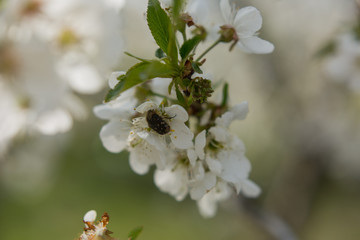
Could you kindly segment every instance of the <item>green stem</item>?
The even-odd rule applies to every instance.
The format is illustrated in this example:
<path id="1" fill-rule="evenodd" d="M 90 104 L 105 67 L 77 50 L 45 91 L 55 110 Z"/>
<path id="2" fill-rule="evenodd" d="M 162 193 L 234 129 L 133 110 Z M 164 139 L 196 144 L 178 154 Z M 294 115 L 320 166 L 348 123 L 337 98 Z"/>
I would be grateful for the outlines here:
<path id="1" fill-rule="evenodd" d="M 164 95 L 158 93 L 152 92 L 154 91 L 149 91 L 149 95 L 150 94 L 153 96 L 162 97 L 160 98 L 165 98 L 173 102 L 176 102 L 178 100 L 171 98 L 170 98 Z"/>
<path id="2" fill-rule="evenodd" d="M 212 44 L 209 48 L 205 50 L 206 51 L 202 53 L 195 61 L 197 62 L 199 61 L 211 50 L 219 43 L 221 42 L 221 39 L 220 38 Z"/>

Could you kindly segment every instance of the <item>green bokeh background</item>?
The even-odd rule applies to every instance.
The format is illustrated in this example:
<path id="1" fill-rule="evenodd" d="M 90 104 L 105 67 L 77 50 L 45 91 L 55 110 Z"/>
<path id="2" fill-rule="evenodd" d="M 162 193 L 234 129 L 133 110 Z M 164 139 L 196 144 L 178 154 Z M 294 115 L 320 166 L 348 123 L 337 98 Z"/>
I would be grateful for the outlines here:
<path id="1" fill-rule="evenodd" d="M 71 132 L 57 137 L 66 139 L 59 141 L 53 173 L 49 180 L 51 187 L 40 196 L 35 197 L 30 193 L 16 193 L 1 181 L 0 188 L 0 240 L 32 240 L 47 239 L 56 240 L 75 239 L 81 234 L 83 226 L 82 217 L 90 209 L 97 210 L 99 217 L 104 211 L 110 214 L 109 229 L 114 232 L 113 236 L 125 240 L 129 231 L 138 226 L 145 227 L 138 240 L 179 240 L 189 239 L 206 240 L 271 239 L 248 214 L 241 206 L 236 196 L 220 205 L 217 215 L 211 219 L 205 219 L 200 216 L 195 202 L 188 198 L 179 203 L 170 196 L 159 191 L 153 183 L 152 171 L 144 176 L 137 175 L 129 167 L 127 153 L 113 154 L 104 149 L 99 138 L 100 127 L 106 122 L 93 117 L 90 109 L 101 102 L 106 90 L 93 97 L 82 96 L 90 111 L 89 120 L 75 123 Z M 329 39 L 329 31 L 318 32 L 324 21 L 328 26 L 335 15 L 338 8 L 334 7 L 334 14 L 326 8 L 330 1 L 323 1 L 314 12 L 301 15 L 297 1 L 287 1 L 289 12 L 281 11 L 280 5 L 286 1 L 278 1 L 273 4 L 258 0 L 254 2 L 264 15 L 264 25 L 261 37 L 275 43 L 276 51 L 268 56 L 250 56 L 237 51 L 227 53 L 228 47 L 220 46 L 208 55 L 208 69 L 215 74 L 214 79 L 225 77 L 230 83 L 230 95 L 234 104 L 246 99 L 250 104 L 250 113 L 246 120 L 232 125 L 232 130 L 244 141 L 252 166 L 251 179 L 260 185 L 263 191 L 262 195 L 251 203 L 271 210 L 271 204 L 265 200 L 269 194 L 277 191 L 287 199 L 288 189 L 282 189 L 277 182 L 278 178 L 304 151 L 296 144 L 303 143 L 299 133 L 312 131 L 307 124 L 294 131 L 300 123 L 306 123 L 317 111 L 318 97 L 324 97 L 330 110 L 324 112 L 318 126 L 325 125 L 336 116 L 349 115 L 353 126 L 352 133 L 359 132 L 359 96 L 340 85 L 332 83 L 318 73 L 321 66 L 311 60 L 316 49 Z M 305 221 L 297 231 L 299 239 L 316 240 L 360 239 L 360 179 L 356 174 L 350 175 L 340 163 L 336 169 L 326 171 L 316 183 L 315 192 L 310 195 L 311 203 L 305 213 Z M 142 14 L 144 10 L 134 7 L 124 12 L 127 42 L 126 50 L 140 57 L 152 58 L 156 47 L 148 31 Z M 326 18 L 306 23 L 300 28 L 285 26 L 287 21 L 300 23 L 313 16 L 318 16 L 320 11 L 329 12 Z M 126 56 L 117 70 L 129 68 L 136 61 Z M 291 216 L 299 213 L 295 203 L 287 202 Z M 291 18 L 279 22 L 276 17 L 292 13 Z M 333 149 L 329 145 L 319 153 L 330 154 Z M 301 31 L 305 32 L 310 46 L 304 44 Z M 306 180 L 307 174 L 299 169 L 300 180 Z M 21 143 L 13 146 L 12 152 L 21 147 Z M 296 192 L 299 186 L 295 184 L 289 187 Z"/>

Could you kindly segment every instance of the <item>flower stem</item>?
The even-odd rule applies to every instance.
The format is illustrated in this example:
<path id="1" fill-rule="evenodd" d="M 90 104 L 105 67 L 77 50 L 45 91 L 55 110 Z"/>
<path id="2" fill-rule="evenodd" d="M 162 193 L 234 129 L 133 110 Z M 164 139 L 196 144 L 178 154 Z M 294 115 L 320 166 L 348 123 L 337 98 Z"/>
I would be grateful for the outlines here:
<path id="1" fill-rule="evenodd" d="M 149 92 L 150 95 L 159 97 L 164 98 L 173 102 L 176 102 L 177 100 L 166 96 L 152 91 Z"/>
<path id="2" fill-rule="evenodd" d="M 183 39 L 184 42 L 187 40 L 186 31 L 183 31 L 181 32 Z"/>
<path id="3" fill-rule="evenodd" d="M 220 38 L 216 41 L 207 49 L 196 59 L 196 62 L 200 61 L 208 52 L 214 48 L 217 44 L 221 42 L 221 39 Z"/>

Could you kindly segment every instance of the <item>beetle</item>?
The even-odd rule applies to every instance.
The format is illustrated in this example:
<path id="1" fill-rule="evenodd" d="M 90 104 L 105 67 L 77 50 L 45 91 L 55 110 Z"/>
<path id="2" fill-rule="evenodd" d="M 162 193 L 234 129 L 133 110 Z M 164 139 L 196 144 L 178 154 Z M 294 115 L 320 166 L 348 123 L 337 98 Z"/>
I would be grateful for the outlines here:
<path id="1" fill-rule="evenodd" d="M 170 132 L 170 125 L 154 110 L 149 110 L 147 113 L 146 117 L 146 121 L 147 121 L 149 127 L 159 134 L 162 135 L 164 135 Z"/>

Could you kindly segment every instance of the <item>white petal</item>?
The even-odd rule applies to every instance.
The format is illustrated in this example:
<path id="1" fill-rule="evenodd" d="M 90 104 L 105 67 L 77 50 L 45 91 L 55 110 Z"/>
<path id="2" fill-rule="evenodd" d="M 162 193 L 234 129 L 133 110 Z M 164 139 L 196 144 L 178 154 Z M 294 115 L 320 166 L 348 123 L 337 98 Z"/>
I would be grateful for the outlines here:
<path id="1" fill-rule="evenodd" d="M 149 138 L 147 137 L 151 134 L 147 131 L 145 130 L 143 131 L 137 131 L 136 133 L 140 138 L 144 139 Z"/>
<path id="2" fill-rule="evenodd" d="M 216 183 L 216 175 L 210 172 L 207 172 L 205 175 L 203 182 L 204 180 L 204 185 L 207 191 L 208 191 L 214 187 Z"/>
<path id="3" fill-rule="evenodd" d="M 189 148 L 188 150 L 187 148 L 187 155 L 191 165 L 194 166 L 197 159 L 197 155 L 194 149 L 193 148 Z"/>
<path id="4" fill-rule="evenodd" d="M 135 172 L 140 175 L 142 175 L 146 174 L 149 170 L 150 164 L 139 161 L 142 159 L 142 155 L 140 154 L 136 151 L 131 151 L 129 157 L 129 162 L 131 169 Z"/>
<path id="5" fill-rule="evenodd" d="M 214 135 L 216 141 L 222 142 L 226 142 L 227 139 L 229 135 L 228 130 L 226 128 L 222 127 L 221 127 L 216 126 L 211 128 L 210 127 L 209 132 Z"/>
<path id="6" fill-rule="evenodd" d="M 231 190 L 226 182 L 220 181 L 219 180 L 214 188 L 213 188 L 198 201 L 197 201 L 199 209 L 200 212 L 203 217 L 212 217 L 216 214 L 218 201 L 222 201 L 228 199 L 231 195 Z"/>
<path id="7" fill-rule="evenodd" d="M 231 137 L 228 143 L 229 143 L 229 147 L 234 151 L 243 156 L 245 154 L 246 150 L 245 146 L 241 139 L 240 139 L 235 135 L 231 135 Z"/>
<path id="8" fill-rule="evenodd" d="M 188 119 L 188 114 L 184 108 L 179 105 L 175 105 L 177 104 L 165 108 L 165 112 L 167 113 L 169 117 L 173 118 L 179 121 L 186 122 Z"/>
<path id="9" fill-rule="evenodd" d="M 251 169 L 251 166 L 249 160 L 244 156 L 239 155 L 236 151 L 228 153 L 222 154 L 219 153 L 218 156 L 221 162 L 223 170 L 220 176 L 222 178 L 227 182 L 236 183 L 239 181 L 247 178 Z"/>
<path id="10" fill-rule="evenodd" d="M 96 219 L 97 214 L 95 210 L 91 210 L 89 211 L 84 215 L 83 220 L 85 222 L 89 222 L 93 223 Z"/>
<path id="11" fill-rule="evenodd" d="M 237 44 L 238 47 L 244 51 L 248 53 L 263 54 L 265 54 L 273 52 L 274 48 L 274 45 L 271 43 L 267 41 L 262 39 L 255 36 L 252 37 L 242 38 L 241 37 Z"/>
<path id="12" fill-rule="evenodd" d="M 155 147 L 157 149 L 163 152 L 166 147 L 164 136 L 160 136 L 159 134 L 145 131 L 141 131 L 144 133 L 142 137 L 144 139 L 151 145 Z M 141 137 L 139 133 L 137 134 Z"/>
<path id="13" fill-rule="evenodd" d="M 144 113 L 148 111 L 153 109 L 157 109 L 157 105 L 151 101 L 147 101 L 143 103 L 137 107 L 136 106 L 136 111 L 140 113 Z"/>
<path id="14" fill-rule="evenodd" d="M 235 117 L 233 112 L 229 111 L 225 113 L 219 117 L 216 118 L 215 122 L 217 126 L 220 126 L 224 128 L 228 128 L 234 119 Z"/>
<path id="15" fill-rule="evenodd" d="M 168 153 L 160 151 L 159 151 L 155 154 L 159 155 L 155 158 L 155 162 L 157 169 L 162 170 L 163 170 L 170 165 L 175 158 L 175 157 Z"/>
<path id="16" fill-rule="evenodd" d="M 133 115 L 134 111 L 133 108 L 129 108 L 129 105 L 121 105 L 109 103 L 98 105 L 93 108 L 94 115 L 95 114 L 98 118 L 107 120 L 114 119 L 130 119 L 131 115 Z"/>
<path id="17" fill-rule="evenodd" d="M 160 190 L 168 193 L 174 197 L 178 201 L 180 201 L 184 199 L 188 192 L 187 181 L 187 171 L 185 166 L 179 165 L 174 168 L 176 169 L 170 168 L 166 169 L 162 171 L 161 171 L 157 169 L 155 172 L 154 177 L 154 181 L 157 186 Z"/>
<path id="18" fill-rule="evenodd" d="M 234 114 L 234 119 L 241 120 L 245 119 L 249 111 L 248 104 L 248 102 L 246 101 L 244 101 L 239 104 L 238 104 L 233 107 L 232 107 L 230 111 Z"/>
<path id="19" fill-rule="evenodd" d="M 66 108 L 73 117 L 78 120 L 84 120 L 88 118 L 88 110 L 86 105 L 80 97 L 76 95 L 72 94 L 68 94 L 64 100 L 63 99 L 64 108 Z"/>
<path id="20" fill-rule="evenodd" d="M 221 0 L 220 3 L 220 7 L 222 15 L 227 25 L 228 24 L 233 24 L 234 16 L 234 14 L 230 5 L 229 0 Z"/>
<path id="21" fill-rule="evenodd" d="M 92 94 L 98 92 L 104 85 L 104 81 L 103 77 L 99 75 L 98 71 L 93 67 L 90 65 L 84 64 L 80 64 L 78 65 L 69 67 L 64 69 L 62 73 L 63 74 L 65 79 L 69 82 L 70 86 L 76 91 L 80 93 L 87 94 Z"/>
<path id="22" fill-rule="evenodd" d="M 206 193 L 207 192 L 215 186 L 216 182 L 216 175 L 210 172 L 207 172 L 202 180 L 198 181 L 195 183 L 191 185 L 190 195 L 193 200 L 200 200 Z"/>
<path id="23" fill-rule="evenodd" d="M 139 143 L 134 147 L 129 148 L 130 154 L 130 165 L 133 170 L 137 173 L 140 174 L 144 174 L 148 172 L 150 166 L 156 163 L 159 168 L 161 169 L 165 167 L 166 165 L 166 161 L 165 157 L 162 152 L 158 151 L 155 147 L 140 139 L 135 139 L 135 141 Z"/>
<path id="24" fill-rule="evenodd" d="M 171 123 L 171 127 L 173 132 L 170 135 L 171 140 L 172 142 L 175 146 L 176 147 L 180 149 L 187 149 L 192 147 L 193 145 L 192 138 L 193 140 L 193 134 L 189 128 L 181 121 L 173 120 Z"/>
<path id="25" fill-rule="evenodd" d="M 257 31 L 261 29 L 262 23 L 262 18 L 260 13 L 255 7 L 249 6 L 250 7 L 245 7 L 240 9 L 237 13 L 234 20 L 234 25 L 238 34 L 240 38 L 242 37 L 246 37 L 254 35 Z"/>
<path id="26" fill-rule="evenodd" d="M 206 157 L 206 162 L 208 166 L 211 171 L 218 175 L 220 175 L 222 171 L 222 166 L 220 162 L 220 161 L 209 156 Z"/>
<path id="27" fill-rule="evenodd" d="M 211 199 L 212 197 L 212 195 L 206 194 L 201 199 L 197 201 L 197 203 L 199 210 L 200 214 L 205 218 L 209 218 L 214 217 L 217 211 L 217 204 L 216 200 Z"/>
<path id="28" fill-rule="evenodd" d="M 109 123 L 103 126 L 100 132 L 100 137 L 105 148 L 109 151 L 115 153 L 122 152 L 120 151 L 124 150 L 127 145 L 127 139 L 130 132 L 130 129 L 131 125 L 129 122 L 121 121 L 110 121 Z"/>
<path id="29" fill-rule="evenodd" d="M 72 128 L 73 121 L 71 115 L 66 111 L 62 109 L 54 109 L 56 110 L 45 112 L 47 113 L 42 114 L 36 122 L 35 125 L 36 129 L 40 131 L 42 133 L 48 135 L 53 135 L 59 133 L 65 132 Z"/>
<path id="30" fill-rule="evenodd" d="M 188 167 L 188 178 L 190 182 L 194 183 L 200 181 L 204 178 L 205 174 L 205 170 L 203 164 L 203 163 L 198 161 L 194 166 L 192 166 Z"/>
<path id="31" fill-rule="evenodd" d="M 195 150 L 198 157 L 202 160 L 204 159 L 205 155 L 204 148 L 206 144 L 206 130 L 203 130 L 203 131 L 199 133 L 195 139 Z"/>
<path id="32" fill-rule="evenodd" d="M 105 2 L 109 7 L 114 8 L 118 10 L 122 9 L 125 5 L 126 4 L 126 0 L 105 0 Z"/>
<path id="33" fill-rule="evenodd" d="M 242 186 L 242 190 L 245 196 L 250 197 L 258 197 L 261 192 L 261 190 L 259 186 L 250 180 L 249 179 L 245 179 L 247 180 L 244 180 Z"/>
<path id="34" fill-rule="evenodd" d="M 125 74 L 125 72 L 123 71 L 118 71 L 116 72 L 112 72 L 109 78 L 108 83 L 109 87 L 113 89 L 119 81 L 117 78 L 120 76 Z"/>

